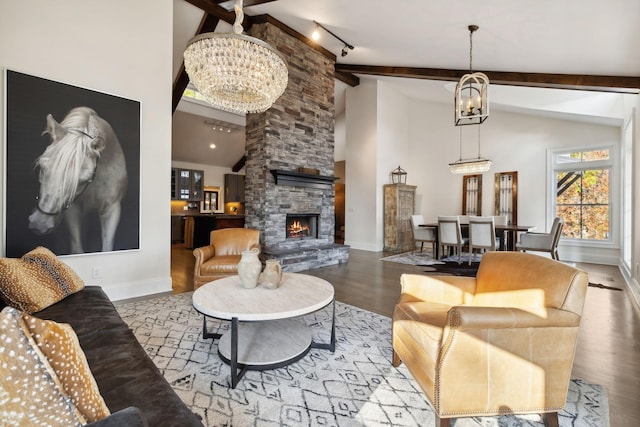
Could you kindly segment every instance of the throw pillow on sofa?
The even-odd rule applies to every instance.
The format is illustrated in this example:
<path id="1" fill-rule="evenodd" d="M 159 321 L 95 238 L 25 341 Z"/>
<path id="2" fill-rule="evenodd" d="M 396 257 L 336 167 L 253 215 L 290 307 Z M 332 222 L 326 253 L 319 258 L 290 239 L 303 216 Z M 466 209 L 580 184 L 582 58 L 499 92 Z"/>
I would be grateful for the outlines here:
<path id="1" fill-rule="evenodd" d="M 66 427 L 84 425 L 86 421 L 65 393 L 55 372 L 36 344 L 22 320 L 20 312 L 10 307 L 5 307 L 0 314 L 0 354 L 2 361 L 0 365 L 0 418 L 7 425 L 54 426 Z"/>
<path id="2" fill-rule="evenodd" d="M 66 395 L 70 397 L 74 405 L 88 422 L 97 421 L 108 416 L 110 412 L 101 396 L 96 382 L 92 374 L 85 356 L 75 333 L 70 325 L 47 320 L 43 320 L 23 313 L 22 318 L 24 324 L 41 351 L 51 365 L 60 381 Z"/>
<path id="3" fill-rule="evenodd" d="M 7 305 L 28 313 L 33 313 L 41 310 L 84 288 L 84 282 L 71 268 L 61 261 L 53 252 L 43 247 L 38 247 L 18 259 L 10 258 L 0 258 L 0 296 Z"/>

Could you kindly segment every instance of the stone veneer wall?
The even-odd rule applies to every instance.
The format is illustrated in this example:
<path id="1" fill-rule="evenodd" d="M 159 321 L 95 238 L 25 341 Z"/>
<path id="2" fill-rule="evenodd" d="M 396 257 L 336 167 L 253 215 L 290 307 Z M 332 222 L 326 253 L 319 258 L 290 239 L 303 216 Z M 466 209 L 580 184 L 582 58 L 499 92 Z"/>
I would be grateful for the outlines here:
<path id="1" fill-rule="evenodd" d="M 317 254 L 309 259 L 309 252 L 320 250 L 335 252 L 334 237 L 334 187 L 326 190 L 276 184 L 270 170 L 277 169 L 295 171 L 300 167 L 318 169 L 321 175 L 334 177 L 334 131 L 335 115 L 334 92 L 334 61 L 270 23 L 252 25 L 251 35 L 269 43 L 284 55 L 288 63 L 289 81 L 284 93 L 268 111 L 261 113 L 247 115 L 246 136 L 245 227 L 261 230 L 261 242 L 265 258 L 278 257 L 282 259 L 285 271 L 300 271 L 304 269 L 345 261 L 349 252 L 341 248 L 338 254 Z M 320 215 L 318 238 L 286 239 L 285 222 L 287 213 L 316 213 Z"/>

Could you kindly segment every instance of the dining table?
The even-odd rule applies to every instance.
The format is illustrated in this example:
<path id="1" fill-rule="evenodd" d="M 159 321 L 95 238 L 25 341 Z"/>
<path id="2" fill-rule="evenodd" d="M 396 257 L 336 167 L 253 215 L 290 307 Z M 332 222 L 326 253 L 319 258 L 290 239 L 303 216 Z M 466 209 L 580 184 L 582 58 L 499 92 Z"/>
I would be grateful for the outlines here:
<path id="1" fill-rule="evenodd" d="M 534 230 L 536 226 L 512 224 L 495 224 L 495 228 L 496 236 L 499 240 L 499 246 L 498 250 L 503 251 L 511 251 L 515 250 L 515 243 L 517 239 L 517 232 L 526 232 Z M 440 259 L 439 252 L 440 248 L 439 241 L 439 231 L 438 233 L 439 224 L 436 222 L 434 223 L 419 224 L 420 227 L 430 228 L 434 229 L 435 241 L 435 258 Z M 464 235 L 466 230 L 468 230 L 470 224 L 466 223 L 460 223 L 461 229 Z"/>

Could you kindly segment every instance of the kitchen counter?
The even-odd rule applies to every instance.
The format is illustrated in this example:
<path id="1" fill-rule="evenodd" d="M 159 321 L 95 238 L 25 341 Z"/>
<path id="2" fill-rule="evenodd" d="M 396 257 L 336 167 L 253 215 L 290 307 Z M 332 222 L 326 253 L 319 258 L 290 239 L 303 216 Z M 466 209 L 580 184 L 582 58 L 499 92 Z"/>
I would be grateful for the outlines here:
<path id="1" fill-rule="evenodd" d="M 180 217 L 207 217 L 228 218 L 244 218 L 244 214 L 235 214 L 213 213 L 212 214 L 206 213 L 185 213 L 183 214 L 172 214 L 173 217 L 177 216 Z"/>
<path id="2" fill-rule="evenodd" d="M 185 219 L 184 232 L 184 240 L 186 248 L 195 248 L 205 246 L 210 243 L 210 232 L 213 230 L 227 228 L 244 228 L 245 219 L 244 215 L 236 214 L 204 214 L 198 213 L 188 214 L 186 213 L 182 215 L 172 215 L 172 217 L 180 217 Z"/>

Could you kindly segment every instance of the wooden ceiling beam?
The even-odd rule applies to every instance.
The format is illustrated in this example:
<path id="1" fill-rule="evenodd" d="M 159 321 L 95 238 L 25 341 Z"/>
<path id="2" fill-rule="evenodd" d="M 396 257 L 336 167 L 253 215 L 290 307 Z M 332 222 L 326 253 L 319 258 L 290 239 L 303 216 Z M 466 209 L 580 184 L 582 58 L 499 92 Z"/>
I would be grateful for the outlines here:
<path id="1" fill-rule="evenodd" d="M 489 71 L 483 71 L 488 77 L 492 84 L 499 84 L 519 86 L 557 88 L 626 93 L 638 93 L 640 86 L 640 77 L 620 76 L 584 75 L 562 74 L 511 72 Z M 443 69 L 408 67 L 343 64 L 335 64 L 336 73 L 346 73 L 409 78 L 433 80 L 458 81 L 468 70 Z"/>
<path id="2" fill-rule="evenodd" d="M 190 80 L 185 68 L 183 60 L 178 74 L 173 84 L 172 99 L 172 114 L 175 112 L 184 92 L 187 87 Z M 218 17 L 205 13 L 201 21 L 197 30 L 196 35 L 214 31 L 220 20 Z"/>
<path id="3" fill-rule="evenodd" d="M 185 0 L 189 3 L 199 8 L 205 12 L 226 22 L 232 25 L 235 20 L 235 12 L 227 10 L 215 3 L 211 1 L 207 0 Z M 245 20 L 250 19 L 246 14 L 245 16 Z"/>

